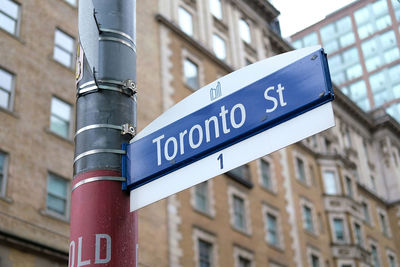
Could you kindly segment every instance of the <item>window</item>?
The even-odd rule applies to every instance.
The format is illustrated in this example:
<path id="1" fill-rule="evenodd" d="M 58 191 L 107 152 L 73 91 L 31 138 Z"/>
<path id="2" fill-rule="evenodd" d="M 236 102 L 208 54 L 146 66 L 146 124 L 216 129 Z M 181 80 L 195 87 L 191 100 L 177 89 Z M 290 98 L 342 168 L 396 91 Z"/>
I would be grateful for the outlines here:
<path id="1" fill-rule="evenodd" d="M 366 6 L 358 10 L 354 13 L 356 23 L 358 26 L 366 22 L 370 19 L 370 15 L 369 13 L 368 6 Z"/>
<path id="2" fill-rule="evenodd" d="M 367 71 L 369 72 L 373 71 L 383 65 L 383 63 L 380 56 L 378 56 L 380 55 L 376 56 L 366 60 L 366 63 L 365 61 Z"/>
<path id="3" fill-rule="evenodd" d="M 365 58 L 369 58 L 371 56 L 376 55 L 376 54 L 378 50 L 378 44 L 376 38 L 372 38 L 372 39 L 367 40 L 363 42 L 361 46 L 363 54 Z"/>
<path id="4" fill-rule="evenodd" d="M 359 57 L 358 52 L 356 48 L 352 48 L 345 50 L 342 55 L 343 57 L 343 62 L 347 64 L 351 64 L 358 63 L 359 61 Z"/>
<path id="5" fill-rule="evenodd" d="M 74 38 L 73 38 L 65 33 L 57 29 L 56 28 L 55 34 L 54 45 L 54 49 L 53 58 L 60 63 L 69 68 L 72 67 L 73 63 L 74 51 Z"/>
<path id="6" fill-rule="evenodd" d="M 271 190 L 269 191 L 273 191 L 273 184 L 271 176 L 271 168 L 270 163 L 264 160 L 260 160 L 261 168 L 261 174 L 262 184 L 264 188 Z"/>
<path id="7" fill-rule="evenodd" d="M 373 34 L 374 32 L 372 24 L 369 23 L 363 26 L 358 28 L 358 34 L 361 40 L 362 39 L 363 39 Z"/>
<path id="8" fill-rule="evenodd" d="M 336 182 L 336 177 L 334 172 L 332 171 L 324 171 L 323 176 L 325 192 L 327 194 L 335 195 L 338 194 L 338 190 Z"/>
<path id="9" fill-rule="evenodd" d="M 351 179 L 347 176 L 345 176 L 345 181 L 346 185 L 347 195 L 348 197 L 353 198 L 353 190 L 352 183 Z"/>
<path id="10" fill-rule="evenodd" d="M 50 129 L 53 132 L 63 137 L 68 138 L 69 138 L 70 134 L 71 111 L 72 110 L 71 105 L 70 105 L 63 101 L 55 97 L 52 98 L 51 106 Z"/>
<path id="11" fill-rule="evenodd" d="M 199 68 L 197 64 L 196 64 L 192 61 L 188 59 L 185 59 L 184 62 L 184 70 L 185 82 L 191 89 L 196 90 L 199 88 Z"/>
<path id="12" fill-rule="evenodd" d="M 190 36 L 193 36 L 193 17 L 191 13 L 184 8 L 183 7 L 179 7 L 178 13 L 179 19 L 179 25 L 183 32 Z"/>
<path id="13" fill-rule="evenodd" d="M 395 34 L 393 30 L 392 30 L 384 33 L 379 36 L 379 39 L 383 48 L 385 49 L 390 48 L 396 46 L 396 39 Z"/>
<path id="14" fill-rule="evenodd" d="M 234 177 L 235 178 L 239 178 L 237 179 L 248 181 L 246 182 L 251 182 L 249 166 L 246 164 L 241 166 L 240 166 L 229 171 L 228 173 L 229 175 Z"/>
<path id="15" fill-rule="evenodd" d="M 339 49 L 339 45 L 337 41 L 338 40 L 331 40 L 333 41 L 326 42 L 324 45 L 324 49 L 326 52 L 326 53 L 330 54 L 335 52 Z"/>
<path id="16" fill-rule="evenodd" d="M 372 91 L 374 92 L 379 91 L 384 87 L 385 83 L 385 76 L 384 72 L 380 71 L 380 72 L 374 74 L 369 77 L 369 79 Z"/>
<path id="17" fill-rule="evenodd" d="M 305 165 L 303 160 L 299 158 L 296 158 L 296 163 L 298 174 L 298 176 L 299 180 L 305 183 L 306 183 L 306 182 Z"/>
<path id="18" fill-rule="evenodd" d="M 337 242 L 343 242 L 345 241 L 344 224 L 343 220 L 338 218 L 336 218 L 333 220 L 334 232 L 335 238 Z"/>
<path id="19" fill-rule="evenodd" d="M 312 211 L 310 207 L 306 205 L 303 205 L 303 209 L 304 223 L 304 227 L 307 231 L 312 232 L 314 232 L 314 228 L 313 221 Z"/>
<path id="20" fill-rule="evenodd" d="M 10 33 L 14 35 L 18 35 L 19 20 L 20 12 L 20 7 L 16 2 L 9 0 L 2 0 L 0 3 L 0 28 L 1 28 Z"/>
<path id="21" fill-rule="evenodd" d="M 368 223 L 372 222 L 370 220 L 370 216 L 368 204 L 366 202 L 362 202 L 362 207 L 364 218 L 364 220 Z"/>
<path id="22" fill-rule="evenodd" d="M 314 32 L 309 34 L 305 36 L 304 36 L 303 40 L 304 46 L 305 47 L 309 46 L 318 45 L 318 38 L 317 33 Z"/>
<path id="23" fill-rule="evenodd" d="M 376 184 L 375 177 L 371 175 L 370 177 L 371 183 L 371 188 L 375 193 L 377 190 Z"/>
<path id="24" fill-rule="evenodd" d="M 388 8 L 386 0 L 378 0 L 372 4 L 372 8 L 373 12 L 376 16 L 378 16 L 382 14 L 387 14 L 388 12 Z"/>
<path id="25" fill-rule="evenodd" d="M 396 260 L 394 255 L 390 254 L 388 254 L 388 257 L 389 267 L 396 267 L 397 265 Z"/>
<path id="26" fill-rule="evenodd" d="M 0 69 L 0 107 L 10 110 L 12 109 L 12 100 L 14 84 L 14 76 L 10 73 L 2 69 Z"/>
<path id="27" fill-rule="evenodd" d="M 196 263 L 195 267 L 209 267 L 218 265 L 218 261 L 216 253 L 218 251 L 218 247 L 217 238 L 213 235 L 198 228 L 194 227 L 192 235 L 192 239 L 194 242 L 194 252 L 193 254 L 195 258 L 194 260 Z"/>
<path id="28" fill-rule="evenodd" d="M 8 172 L 7 168 L 8 158 L 6 153 L 0 152 L 0 196 L 5 196 L 6 187 L 7 173 Z"/>
<path id="29" fill-rule="evenodd" d="M 74 6 L 76 5 L 76 0 L 65 0 L 65 1 Z"/>
<path id="30" fill-rule="evenodd" d="M 389 236 L 388 222 L 387 221 L 385 214 L 384 214 L 381 212 L 377 213 L 379 214 L 379 218 L 382 232 L 387 236 Z"/>
<path id="31" fill-rule="evenodd" d="M 217 57 L 222 60 L 225 60 L 226 58 L 226 45 L 225 40 L 220 37 L 219 35 L 215 34 L 213 36 L 213 46 L 214 52 Z"/>
<path id="32" fill-rule="evenodd" d="M 200 211 L 207 213 L 209 212 L 209 208 L 208 189 L 208 181 L 203 182 L 195 186 L 195 208 Z"/>
<path id="33" fill-rule="evenodd" d="M 267 242 L 272 245 L 276 246 L 280 246 L 279 245 L 278 226 L 278 224 L 277 226 L 278 221 L 276 216 L 270 213 L 267 213 L 267 236 Z"/>
<path id="34" fill-rule="evenodd" d="M 340 40 L 340 44 L 342 48 L 352 44 L 355 42 L 355 36 L 353 32 L 350 32 L 340 37 L 339 42 Z"/>
<path id="35" fill-rule="evenodd" d="M 239 257 L 239 267 L 251 267 L 251 261 L 248 259 L 243 257 Z"/>
<path id="36" fill-rule="evenodd" d="M 319 267 L 320 265 L 320 261 L 318 256 L 313 254 L 311 256 L 311 266 L 314 267 Z"/>
<path id="37" fill-rule="evenodd" d="M 324 43 L 332 38 L 335 34 L 335 28 L 333 23 L 322 27 L 320 31 L 322 40 Z"/>
<path id="38" fill-rule="evenodd" d="M 212 244 L 207 242 L 200 239 L 198 240 L 199 254 L 199 267 L 211 267 L 212 265 Z"/>
<path id="39" fill-rule="evenodd" d="M 362 235 L 361 228 L 360 224 L 356 223 L 354 223 L 354 229 L 355 239 L 355 243 L 359 246 L 363 245 L 363 240 Z"/>
<path id="40" fill-rule="evenodd" d="M 46 209 L 59 215 L 66 216 L 67 214 L 67 205 L 68 205 L 67 201 L 68 181 L 62 178 L 49 173 L 47 183 L 47 202 Z"/>
<path id="41" fill-rule="evenodd" d="M 210 9 L 213 16 L 221 20 L 222 18 L 222 9 L 221 0 L 211 0 L 209 1 L 210 7 Z"/>
<path id="42" fill-rule="evenodd" d="M 360 64 L 356 64 L 346 69 L 346 72 L 348 80 L 351 80 L 360 77 L 362 74 L 362 68 Z"/>
<path id="43" fill-rule="evenodd" d="M 240 36 L 242 40 L 249 44 L 251 43 L 251 36 L 250 27 L 248 23 L 243 19 L 240 19 L 239 22 L 239 30 Z"/>
<path id="44" fill-rule="evenodd" d="M 390 26 L 392 23 L 390 16 L 391 15 L 386 15 L 376 20 L 376 26 L 378 31 L 385 29 L 385 28 Z"/>
<path id="45" fill-rule="evenodd" d="M 245 211 L 244 200 L 238 196 L 234 195 L 233 197 L 233 201 L 234 221 L 234 226 L 239 229 L 242 230 L 246 230 L 246 220 Z"/>
<path id="46" fill-rule="evenodd" d="M 379 267 L 380 265 L 378 254 L 377 247 L 375 245 L 371 244 L 371 250 L 372 266 L 375 267 Z"/>
<path id="47" fill-rule="evenodd" d="M 254 267 L 253 263 L 254 259 L 254 254 L 250 251 L 244 248 L 235 246 L 234 249 L 234 256 L 235 262 L 234 266 L 237 267 Z"/>
<path id="48" fill-rule="evenodd" d="M 400 53 L 398 47 L 394 47 L 394 48 L 388 50 L 384 52 L 384 55 L 385 63 L 390 63 L 400 58 Z"/>

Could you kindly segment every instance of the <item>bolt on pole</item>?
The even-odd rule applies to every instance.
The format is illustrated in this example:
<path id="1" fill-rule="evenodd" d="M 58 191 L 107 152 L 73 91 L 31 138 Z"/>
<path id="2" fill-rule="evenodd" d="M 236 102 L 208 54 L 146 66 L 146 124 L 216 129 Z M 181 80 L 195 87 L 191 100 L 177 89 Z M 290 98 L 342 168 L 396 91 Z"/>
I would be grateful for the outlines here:
<path id="1" fill-rule="evenodd" d="M 137 246 L 138 242 L 137 213 L 129 213 L 129 193 L 123 190 L 125 179 L 122 175 L 122 156 L 125 152 L 122 147 L 124 143 L 128 143 L 135 133 L 136 123 L 136 0 L 95 0 L 79 0 L 79 32 L 80 42 L 78 47 L 76 72 L 77 86 L 74 174 L 72 185 L 69 260 L 69 267 L 82 266 L 111 266 L 116 267 L 137 266 Z"/>

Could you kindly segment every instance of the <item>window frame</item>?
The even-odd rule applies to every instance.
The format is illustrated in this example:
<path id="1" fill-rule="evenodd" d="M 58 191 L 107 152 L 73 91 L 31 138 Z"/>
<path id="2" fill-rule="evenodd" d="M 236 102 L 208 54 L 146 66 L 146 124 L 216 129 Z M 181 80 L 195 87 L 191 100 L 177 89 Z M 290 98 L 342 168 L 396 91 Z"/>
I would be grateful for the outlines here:
<path id="1" fill-rule="evenodd" d="M 260 158 L 257 162 L 258 168 L 259 182 L 262 188 L 268 191 L 269 192 L 276 194 L 277 192 L 277 188 L 276 181 L 274 173 L 274 165 L 272 161 L 273 160 L 268 157 L 262 157 L 264 158 Z M 263 170 L 263 164 L 268 164 L 269 174 L 268 172 L 269 178 L 268 176 L 269 181 L 269 185 L 265 184 L 264 174 Z"/>
<path id="2" fill-rule="evenodd" d="M 376 207 L 377 211 L 378 220 L 381 232 L 385 235 L 385 236 L 390 238 L 392 236 L 391 233 L 390 223 L 388 215 L 386 211 L 380 207 Z M 383 219 L 385 221 L 382 221 L 382 217 Z"/>
<path id="3" fill-rule="evenodd" d="M 217 237 L 213 234 L 197 227 L 194 227 L 192 233 L 193 246 L 195 265 L 196 267 L 200 267 L 200 254 L 199 241 L 201 240 L 208 243 L 212 245 L 211 257 L 213 265 L 211 266 L 218 266 L 218 248 Z"/>
<path id="4" fill-rule="evenodd" d="M 0 150 L 0 154 L 2 154 L 4 158 L 3 165 L 3 169 L 0 170 L 0 174 L 2 175 L 2 179 L 0 183 L 0 198 L 6 198 L 7 186 L 7 182 L 9 166 L 9 159 L 10 155 L 7 152 Z"/>
<path id="5" fill-rule="evenodd" d="M 74 106 L 69 103 L 70 102 L 65 101 L 61 98 L 55 95 L 52 95 L 51 101 L 50 104 L 50 113 L 49 128 L 48 128 L 50 132 L 62 138 L 69 140 L 71 140 L 73 131 L 73 122 L 74 124 L 73 117 L 73 112 Z M 62 102 L 70 107 L 70 112 L 69 116 L 67 136 L 64 136 L 53 130 L 52 131 L 51 123 L 52 117 L 55 116 L 56 118 L 57 119 L 62 120 L 64 123 L 64 119 L 59 117 L 58 115 L 53 114 L 53 99 L 57 99 L 58 101 Z"/>
<path id="6" fill-rule="evenodd" d="M 21 3 L 17 2 L 13 0 L 8 0 L 11 2 L 12 2 L 18 6 L 18 10 L 17 19 L 14 18 L 4 12 L 0 11 L 1 14 L 14 21 L 15 21 L 15 28 L 13 33 L 9 32 L 9 31 L 2 27 L 0 27 L 0 29 L 7 33 L 17 37 L 21 36 L 20 35 L 21 16 L 22 12 Z"/>
<path id="7" fill-rule="evenodd" d="M 182 62 L 181 60 L 182 68 L 182 81 L 183 85 L 191 91 L 194 92 L 201 88 L 203 86 L 204 82 L 204 70 L 203 65 L 201 60 L 194 56 L 195 55 L 188 50 L 189 49 L 183 48 L 181 54 Z M 185 60 L 187 60 L 197 65 L 197 78 L 198 88 L 194 88 L 187 83 L 185 72 Z"/>
<path id="8" fill-rule="evenodd" d="M 195 23 L 195 14 L 193 10 L 189 6 L 185 5 L 179 5 L 178 8 L 177 13 L 178 11 L 178 23 L 180 30 L 189 36 L 193 38 L 196 36 Z M 181 10 L 187 13 L 191 18 L 191 32 L 187 32 L 185 29 L 186 21 L 182 22 L 181 19 Z"/>
<path id="9" fill-rule="evenodd" d="M 329 195 L 339 195 L 342 193 L 341 190 L 339 178 L 337 169 L 332 167 L 324 167 L 322 168 L 321 169 L 321 174 L 323 182 L 323 184 L 324 194 Z M 332 173 L 335 185 L 334 191 L 335 189 L 335 193 L 328 192 L 327 187 L 326 178 L 325 174 L 329 172 L 331 175 Z M 329 190 L 331 190 L 330 188 Z"/>
<path id="10" fill-rule="evenodd" d="M 2 68 L 0 65 L 0 70 L 11 76 L 11 88 L 9 93 L 7 90 L 7 89 L 0 87 L 0 91 L 3 91 L 9 94 L 8 104 L 7 107 L 4 107 L 0 106 L 0 110 L 6 110 L 12 112 L 14 109 L 14 99 L 15 95 L 16 79 L 16 75 L 15 73 L 8 70 L 9 69 Z"/>
<path id="11" fill-rule="evenodd" d="M 303 228 L 307 233 L 309 233 L 313 235 L 318 235 L 317 222 L 318 224 L 317 220 L 316 211 L 314 206 L 313 203 L 304 197 L 301 197 L 299 202 L 301 209 L 301 216 L 302 220 Z M 308 229 L 307 226 L 308 224 L 306 223 L 307 219 L 306 217 L 305 208 L 308 208 L 310 211 L 310 216 L 311 216 L 310 220 L 312 228 L 313 229 Z"/>
<path id="12" fill-rule="evenodd" d="M 234 245 L 233 258 L 234 256 L 235 267 L 241 267 L 240 264 L 240 258 L 242 258 L 248 260 L 250 263 L 250 267 L 255 267 L 255 258 L 253 252 L 250 250 L 240 247 Z"/>
<path id="13" fill-rule="evenodd" d="M 75 59 L 76 47 L 75 49 L 76 43 L 76 39 L 71 35 L 64 31 L 58 27 L 56 27 L 54 32 L 53 47 L 53 52 L 52 59 L 63 66 L 67 68 L 72 70 L 75 66 Z M 57 44 L 56 41 L 56 33 L 59 32 L 72 40 L 73 45 L 72 46 L 72 51 L 68 51 L 63 47 Z M 62 62 L 55 58 L 55 51 L 57 47 L 59 49 L 66 53 L 71 55 L 70 64 L 69 66 L 66 65 Z"/>
<path id="14" fill-rule="evenodd" d="M 216 214 L 215 207 L 215 201 L 213 195 L 213 180 L 208 180 L 204 182 L 203 182 L 192 187 L 191 188 L 191 193 L 192 197 L 191 198 L 191 202 L 193 209 L 197 211 L 213 218 Z M 197 190 L 196 192 L 197 187 L 201 184 L 205 184 L 207 188 L 206 187 L 207 193 L 207 206 L 205 211 L 200 209 L 197 205 L 196 199 L 197 195 Z"/>
<path id="15" fill-rule="evenodd" d="M 230 217 L 231 226 L 236 230 L 242 233 L 249 235 L 251 235 L 252 230 L 251 225 L 250 208 L 250 204 L 247 195 L 243 192 L 238 189 L 234 186 L 230 185 L 227 190 L 228 196 L 229 205 Z M 244 228 L 240 228 L 240 227 L 236 225 L 235 216 L 234 197 L 240 198 L 243 202 L 243 206 L 244 212 L 243 216 L 244 220 Z"/>
<path id="16" fill-rule="evenodd" d="M 70 217 L 70 206 L 71 198 L 70 194 L 71 190 L 71 180 L 67 179 L 62 176 L 50 171 L 48 171 L 46 181 L 46 198 L 44 211 L 46 215 L 50 215 L 51 216 L 65 221 L 69 219 Z M 48 185 L 50 177 L 53 177 L 57 179 L 63 180 L 66 184 L 65 191 L 66 191 L 65 202 L 65 209 L 64 214 L 62 214 L 58 212 L 48 208 L 48 202 L 49 190 Z"/>
<path id="17" fill-rule="evenodd" d="M 282 226 L 282 222 L 279 210 L 275 207 L 271 206 L 270 205 L 266 203 L 262 203 L 262 217 L 264 222 L 265 238 L 265 242 L 269 245 L 273 247 L 278 248 L 283 250 L 284 248 L 284 239 Z M 277 242 L 276 244 L 269 242 L 269 234 L 268 215 L 271 215 L 275 217 L 276 221 L 276 230 L 275 228 Z"/>
<path id="18" fill-rule="evenodd" d="M 228 58 L 228 45 L 227 38 L 222 34 L 218 32 L 214 32 L 212 35 L 212 50 L 216 58 L 217 58 L 222 61 L 227 62 Z M 216 51 L 216 45 L 215 40 L 220 40 L 222 45 L 223 42 L 224 46 L 224 58 L 220 57 Z"/>

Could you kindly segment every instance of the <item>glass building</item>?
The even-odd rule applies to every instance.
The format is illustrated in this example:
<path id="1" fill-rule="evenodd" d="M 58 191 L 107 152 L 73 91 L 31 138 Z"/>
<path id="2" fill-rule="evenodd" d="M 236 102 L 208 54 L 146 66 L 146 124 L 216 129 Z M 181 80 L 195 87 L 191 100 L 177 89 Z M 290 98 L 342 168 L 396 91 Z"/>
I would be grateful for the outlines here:
<path id="1" fill-rule="evenodd" d="M 396 0 L 359 0 L 329 15 L 323 20 L 295 34 L 291 38 L 292 45 L 297 48 L 321 44 L 328 55 L 329 64 L 332 80 L 342 91 L 365 111 L 369 111 L 381 107 L 400 122 L 400 54 L 399 50 L 400 42 L 400 3 Z"/>

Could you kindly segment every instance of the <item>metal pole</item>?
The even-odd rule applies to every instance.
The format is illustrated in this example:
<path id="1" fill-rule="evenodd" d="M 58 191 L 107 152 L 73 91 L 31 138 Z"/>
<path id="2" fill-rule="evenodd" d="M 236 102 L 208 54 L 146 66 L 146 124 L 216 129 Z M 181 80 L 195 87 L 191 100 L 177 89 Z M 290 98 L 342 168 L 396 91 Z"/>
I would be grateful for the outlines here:
<path id="1" fill-rule="evenodd" d="M 135 27 L 136 11 L 136 0 L 95 0 L 79 0 L 79 29 L 80 43 L 77 64 L 77 89 L 74 176 L 72 184 L 70 234 L 70 246 L 69 267 L 82 266 L 111 266 L 116 267 L 137 266 L 137 213 L 129 213 L 129 193 L 122 190 L 123 183 L 121 157 L 125 153 L 122 147 L 123 143 L 128 143 L 134 134 L 136 126 L 136 31 Z"/>

